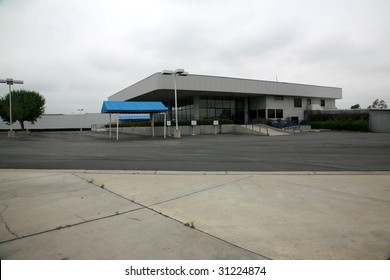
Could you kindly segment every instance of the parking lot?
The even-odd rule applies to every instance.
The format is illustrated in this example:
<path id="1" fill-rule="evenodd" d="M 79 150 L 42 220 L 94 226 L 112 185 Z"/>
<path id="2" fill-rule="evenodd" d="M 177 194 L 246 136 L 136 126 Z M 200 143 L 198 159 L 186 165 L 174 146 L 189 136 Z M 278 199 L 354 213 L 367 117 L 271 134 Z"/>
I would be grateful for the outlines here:
<path id="1" fill-rule="evenodd" d="M 81 132 L 75 132 L 33 132 L 26 136 L 21 136 L 14 139 L 7 139 L 5 133 L 1 134 L 0 151 L 1 155 L 0 168 L 57 169 L 122 170 L 166 170 L 189 171 L 385 171 L 390 170 L 390 134 L 359 133 L 341 132 L 321 132 L 299 133 L 294 135 L 269 137 L 264 136 L 235 134 L 186 136 L 180 139 L 169 138 L 165 139 L 130 135 L 121 135 L 120 140 L 108 139 L 108 133 Z"/>

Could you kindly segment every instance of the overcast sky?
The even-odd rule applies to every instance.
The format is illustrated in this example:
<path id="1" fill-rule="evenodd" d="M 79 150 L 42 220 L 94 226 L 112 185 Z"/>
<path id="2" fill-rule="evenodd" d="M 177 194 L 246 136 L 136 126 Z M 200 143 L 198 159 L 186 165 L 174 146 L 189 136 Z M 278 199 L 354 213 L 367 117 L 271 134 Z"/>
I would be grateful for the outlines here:
<path id="1" fill-rule="evenodd" d="M 343 88 L 343 99 L 336 102 L 337 108 L 348 108 L 358 102 L 364 109 L 377 98 L 385 100 L 390 106 L 390 0 L 325 0 L 321 1 L 243 0 L 167 0 L 161 1 L 95 0 L 0 0 L 0 78 L 11 78 L 24 80 L 24 85 L 15 85 L 14 89 L 25 89 L 39 91 L 46 99 L 46 113 L 77 113 L 78 107 L 89 113 L 99 112 L 103 99 L 144 78 L 164 69 L 183 68 L 190 73 L 276 81 L 276 75 L 279 81 L 339 87 Z M 8 94 L 8 87 L 0 83 L 0 95 Z"/>

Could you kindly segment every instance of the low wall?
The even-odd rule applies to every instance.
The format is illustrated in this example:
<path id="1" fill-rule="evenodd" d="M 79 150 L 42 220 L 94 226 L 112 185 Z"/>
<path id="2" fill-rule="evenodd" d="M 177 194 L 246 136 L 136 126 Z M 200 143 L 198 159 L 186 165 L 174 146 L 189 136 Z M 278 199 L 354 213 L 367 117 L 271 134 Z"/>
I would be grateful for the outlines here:
<path id="1" fill-rule="evenodd" d="M 68 115 L 62 114 L 49 114 L 43 115 L 33 124 L 27 121 L 24 123 L 26 129 L 30 130 L 37 129 L 35 130 L 46 129 L 80 129 L 80 127 L 84 129 L 90 129 L 94 125 L 99 124 L 102 126 L 109 123 L 109 114 L 91 113 L 87 113 L 85 114 L 72 114 Z M 0 130 L 9 130 L 10 126 L 0 119 Z M 13 129 L 21 129 L 19 122 L 15 122 L 13 125 Z M 117 115 L 112 113 L 112 120 L 116 122 Z"/>
<path id="2" fill-rule="evenodd" d="M 369 121 L 369 130 L 372 132 L 379 132 L 390 133 L 390 109 L 358 109 L 356 110 L 333 110 L 311 111 L 305 111 L 306 119 L 308 121 L 325 121 L 329 119 L 333 119 L 337 118 L 344 119 L 351 119 L 355 120 L 364 119 Z"/>
<path id="3" fill-rule="evenodd" d="M 254 125 L 244 125 L 226 124 L 217 126 L 209 125 L 185 126 L 179 126 L 181 131 L 181 135 L 193 135 L 218 134 L 235 133 L 248 134 L 271 135 L 277 135 L 286 134 L 289 132 L 284 130 L 271 127 Z M 152 127 L 119 127 L 119 132 L 121 133 L 148 136 L 152 136 Z M 155 136 L 163 136 L 164 132 L 163 127 L 155 127 Z M 172 126 L 166 128 L 166 136 L 172 136 L 176 127 Z M 310 131 L 311 127 L 309 126 L 300 126 L 300 131 Z M 116 127 L 112 128 L 113 133 L 116 133 Z"/>
<path id="4" fill-rule="evenodd" d="M 230 124 L 220 125 L 216 126 L 210 125 L 198 125 L 193 127 L 191 126 L 178 126 L 181 131 L 181 135 L 189 135 L 196 134 L 194 135 L 205 134 L 219 134 L 230 133 L 234 132 L 234 126 L 236 125 Z M 122 133 L 141 135 L 148 136 L 152 136 L 152 127 L 119 127 L 119 132 Z M 164 127 L 154 127 L 155 136 L 164 136 Z M 175 129 L 174 125 L 170 127 L 166 127 L 167 136 L 173 135 Z M 116 131 L 116 128 L 113 127 L 113 131 Z"/>
<path id="5" fill-rule="evenodd" d="M 375 132 L 382 132 L 389 133 L 390 131 L 390 110 L 387 110 L 384 109 L 380 110 L 372 110 L 369 112 L 370 116 L 369 121 L 370 131 Z"/>

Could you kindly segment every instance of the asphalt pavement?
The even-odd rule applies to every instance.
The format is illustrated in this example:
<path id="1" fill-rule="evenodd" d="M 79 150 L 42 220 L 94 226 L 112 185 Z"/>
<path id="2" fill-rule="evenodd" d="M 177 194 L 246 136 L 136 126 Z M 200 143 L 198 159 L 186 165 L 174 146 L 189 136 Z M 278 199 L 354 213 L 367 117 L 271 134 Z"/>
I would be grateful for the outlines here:
<path id="1" fill-rule="evenodd" d="M 122 134 L 119 141 L 108 138 L 108 133 L 86 132 L 33 132 L 26 136 L 21 136 L 14 139 L 7 139 L 5 134 L 1 134 L 0 151 L 1 155 L 0 168 L 51 169 L 127 170 L 217 171 L 390 171 L 390 134 L 359 133 L 349 132 L 318 132 L 298 133 L 294 135 L 269 137 L 265 136 L 236 134 L 187 136 L 180 139 L 136 136 Z"/>

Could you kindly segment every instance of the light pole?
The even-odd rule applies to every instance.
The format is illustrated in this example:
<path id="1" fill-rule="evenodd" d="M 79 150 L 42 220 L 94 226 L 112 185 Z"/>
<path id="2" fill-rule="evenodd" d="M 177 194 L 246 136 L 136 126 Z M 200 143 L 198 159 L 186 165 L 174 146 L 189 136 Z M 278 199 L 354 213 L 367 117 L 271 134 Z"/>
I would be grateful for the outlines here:
<path id="1" fill-rule="evenodd" d="M 80 117 L 79 121 L 80 125 L 80 133 L 82 130 L 82 126 L 81 115 L 81 111 L 82 113 L 83 109 L 77 109 L 79 112 Z"/>
<path id="2" fill-rule="evenodd" d="M 11 137 L 13 133 L 12 131 L 13 131 L 12 123 L 13 125 L 12 112 L 12 101 L 11 86 L 15 84 L 23 84 L 23 81 L 19 80 L 13 80 L 12 78 L 11 78 L 4 79 L 0 79 L 0 83 L 7 83 L 5 84 L 9 85 L 9 97 L 10 115 L 10 133 Z"/>
<path id="3" fill-rule="evenodd" d="M 177 87 L 176 76 L 187 76 L 189 72 L 185 72 L 184 69 L 176 69 L 175 71 L 169 70 L 164 70 L 160 73 L 163 75 L 173 75 L 174 81 L 174 86 L 175 104 L 175 118 L 176 128 L 174 134 L 174 138 L 181 138 L 181 133 L 178 126 L 178 114 L 177 95 Z"/>

